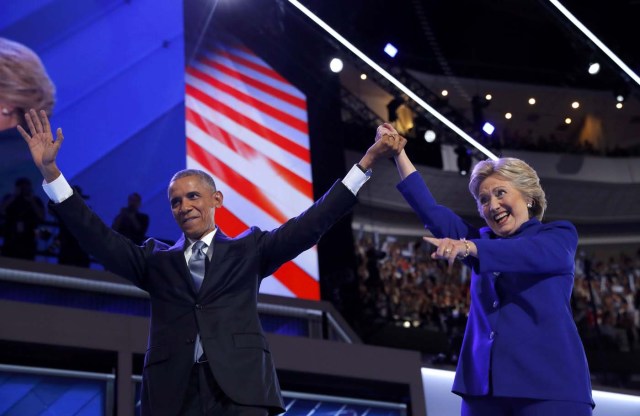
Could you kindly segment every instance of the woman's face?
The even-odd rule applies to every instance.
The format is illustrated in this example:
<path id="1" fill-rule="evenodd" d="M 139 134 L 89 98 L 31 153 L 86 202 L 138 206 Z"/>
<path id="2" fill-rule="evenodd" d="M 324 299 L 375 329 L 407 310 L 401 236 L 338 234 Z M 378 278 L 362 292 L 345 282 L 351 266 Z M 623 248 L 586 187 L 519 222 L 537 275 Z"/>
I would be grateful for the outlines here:
<path id="1" fill-rule="evenodd" d="M 526 200 L 524 195 L 517 189 L 513 186 L 512 182 L 497 174 L 493 174 L 485 179 L 480 185 L 479 189 L 478 200 L 480 211 L 487 224 L 493 231 L 497 235 L 501 237 L 509 236 L 519 229 L 521 225 L 530 219 L 527 205 L 530 201 Z"/>

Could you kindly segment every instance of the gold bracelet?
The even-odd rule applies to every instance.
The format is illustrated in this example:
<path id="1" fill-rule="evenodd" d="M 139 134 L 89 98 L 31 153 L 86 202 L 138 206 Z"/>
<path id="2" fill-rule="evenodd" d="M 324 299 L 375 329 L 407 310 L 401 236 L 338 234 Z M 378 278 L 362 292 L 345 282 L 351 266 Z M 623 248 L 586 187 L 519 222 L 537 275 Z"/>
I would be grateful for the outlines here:
<path id="1" fill-rule="evenodd" d="M 470 253 L 470 245 L 466 238 L 462 238 L 460 239 L 465 245 L 466 250 L 463 256 L 458 256 L 459 261 L 460 260 L 462 260 L 468 257 Z"/>

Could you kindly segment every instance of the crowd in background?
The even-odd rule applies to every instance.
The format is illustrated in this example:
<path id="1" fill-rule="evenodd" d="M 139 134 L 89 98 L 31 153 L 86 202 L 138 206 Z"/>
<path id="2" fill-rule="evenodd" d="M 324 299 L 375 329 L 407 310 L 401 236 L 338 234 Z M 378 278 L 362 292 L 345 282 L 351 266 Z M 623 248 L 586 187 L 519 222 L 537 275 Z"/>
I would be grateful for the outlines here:
<path id="1" fill-rule="evenodd" d="M 457 261 L 450 271 L 446 262 L 433 260 L 429 257 L 434 248 L 420 239 L 400 242 L 393 237 L 380 241 L 370 235 L 357 240 L 358 273 L 360 301 L 363 306 L 362 319 L 381 324 L 388 323 L 409 328 L 420 328 L 447 333 L 454 349 L 459 346 L 469 310 L 469 296 L 470 270 Z M 572 305 L 575 321 L 585 345 L 619 351 L 640 350 L 640 250 L 631 257 L 623 254 L 609 258 L 599 258 L 581 249 L 576 259 L 576 269 Z"/>

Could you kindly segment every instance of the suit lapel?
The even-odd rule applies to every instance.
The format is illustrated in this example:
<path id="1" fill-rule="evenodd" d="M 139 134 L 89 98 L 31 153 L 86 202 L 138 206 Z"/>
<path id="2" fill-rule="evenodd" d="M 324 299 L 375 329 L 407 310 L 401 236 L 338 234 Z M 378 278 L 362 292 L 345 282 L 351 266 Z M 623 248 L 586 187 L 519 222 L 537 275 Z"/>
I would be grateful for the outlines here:
<path id="1" fill-rule="evenodd" d="M 187 286 L 191 288 L 191 292 L 194 297 L 197 296 L 197 292 L 195 288 L 191 274 L 185 259 L 185 248 L 188 243 L 183 234 L 178 241 L 171 247 L 168 249 L 171 253 L 171 261 L 176 267 L 180 272 L 181 278 L 186 279 Z"/>
<path id="2" fill-rule="evenodd" d="M 218 228 L 213 240 L 210 250 L 213 250 L 212 257 L 207 270 L 204 281 L 200 290 L 200 292 L 206 292 L 211 290 L 221 280 L 219 274 L 219 267 L 217 267 L 225 256 L 225 254 L 228 248 L 228 242 L 232 240 L 223 233 L 221 229 Z"/>

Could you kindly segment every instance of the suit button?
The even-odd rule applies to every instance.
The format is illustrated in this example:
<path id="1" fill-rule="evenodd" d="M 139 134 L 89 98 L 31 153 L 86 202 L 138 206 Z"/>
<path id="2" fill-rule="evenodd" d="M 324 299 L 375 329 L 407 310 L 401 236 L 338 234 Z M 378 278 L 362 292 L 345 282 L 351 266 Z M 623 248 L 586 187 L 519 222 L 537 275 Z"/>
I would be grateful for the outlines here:
<path id="1" fill-rule="evenodd" d="M 489 339 L 492 340 L 495 338 L 496 334 L 494 331 L 490 331 L 492 332 L 489 335 Z"/>
<path id="2" fill-rule="evenodd" d="M 495 308 L 498 308 L 499 304 L 499 301 L 495 300 L 497 301 L 494 301 L 492 305 L 494 309 Z"/>
<path id="3" fill-rule="evenodd" d="M 187 338 L 185 341 L 186 344 L 191 344 L 195 342 L 195 340 L 191 338 Z"/>
<path id="4" fill-rule="evenodd" d="M 195 309 L 200 310 L 202 309 L 202 305 L 200 304 L 195 304 Z"/>

